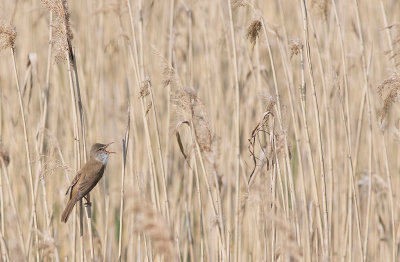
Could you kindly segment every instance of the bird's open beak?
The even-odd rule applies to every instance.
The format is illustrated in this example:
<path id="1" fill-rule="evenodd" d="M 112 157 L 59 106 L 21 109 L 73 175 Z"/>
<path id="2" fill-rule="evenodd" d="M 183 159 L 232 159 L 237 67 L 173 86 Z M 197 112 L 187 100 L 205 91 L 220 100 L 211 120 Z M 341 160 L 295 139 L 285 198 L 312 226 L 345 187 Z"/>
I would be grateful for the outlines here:
<path id="1" fill-rule="evenodd" d="M 116 152 L 107 151 L 106 148 L 110 145 L 114 143 L 115 142 L 110 142 L 112 143 L 107 144 L 104 150 L 104 152 L 106 152 L 108 154 L 114 153 Z"/>

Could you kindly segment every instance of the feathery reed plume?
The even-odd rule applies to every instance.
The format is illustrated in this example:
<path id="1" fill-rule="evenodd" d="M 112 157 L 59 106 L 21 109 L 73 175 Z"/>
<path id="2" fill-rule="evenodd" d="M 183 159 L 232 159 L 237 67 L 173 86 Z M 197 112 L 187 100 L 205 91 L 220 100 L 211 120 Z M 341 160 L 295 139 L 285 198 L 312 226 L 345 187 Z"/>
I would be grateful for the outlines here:
<path id="1" fill-rule="evenodd" d="M 153 51 L 161 60 L 163 67 L 163 78 L 162 83 L 164 87 L 169 85 L 175 90 L 171 95 L 171 102 L 175 109 L 176 119 L 178 124 L 173 126 L 177 127 L 181 125 L 178 123 L 188 123 L 189 121 L 193 121 L 194 129 L 201 151 L 209 153 L 216 149 L 215 138 L 212 133 L 206 111 L 204 105 L 197 95 L 195 90 L 188 88 L 184 89 L 175 70 L 168 62 L 158 51 L 157 49 L 153 47 Z M 147 91 L 141 90 L 141 95 Z"/>
<path id="2" fill-rule="evenodd" d="M 15 41 L 17 33 L 14 27 L 3 22 L 0 22 L 0 51 L 1 51 L 8 48 L 9 47 L 14 48 L 15 46 Z"/>
<path id="3" fill-rule="evenodd" d="M 173 90 L 179 88 L 183 88 L 178 76 L 177 75 L 175 69 L 168 61 L 165 57 L 163 57 L 161 53 L 153 46 L 152 47 L 153 53 L 158 57 L 160 58 L 162 67 L 162 86 L 164 87 L 171 86 L 172 91 Z"/>
<path id="4" fill-rule="evenodd" d="M 249 4 L 248 1 L 244 0 L 233 0 L 232 3 L 232 7 L 235 8 L 240 7 L 244 7 L 248 5 Z"/>
<path id="5" fill-rule="evenodd" d="M 174 243 L 172 234 L 171 230 L 166 222 L 163 218 L 161 214 L 155 211 L 151 205 L 147 203 L 148 202 L 138 195 L 134 196 L 135 202 L 132 210 L 134 213 L 135 219 L 134 228 L 137 232 L 141 232 L 147 235 L 150 239 L 155 250 L 161 254 L 163 254 L 165 258 L 165 261 L 174 261 Z"/>
<path id="6" fill-rule="evenodd" d="M 175 71 L 173 67 L 165 63 L 164 65 L 163 72 L 163 78 L 162 83 L 163 87 L 167 87 L 169 85 L 173 83 L 176 83 L 175 79 L 174 81 L 175 75 Z"/>
<path id="7" fill-rule="evenodd" d="M 380 96 L 384 101 L 383 107 L 382 108 L 379 114 L 380 120 L 382 122 L 386 116 L 391 107 L 393 103 L 398 101 L 399 97 L 400 87 L 400 73 L 398 72 L 394 72 L 394 73 L 383 81 L 378 87 L 378 93 Z"/>
<path id="8" fill-rule="evenodd" d="M 141 97 L 145 97 L 149 95 L 150 93 L 149 86 L 151 85 L 150 80 L 147 79 L 142 82 L 142 84 L 140 88 L 139 95 Z"/>
<path id="9" fill-rule="evenodd" d="M 75 170 L 71 167 L 65 164 L 64 164 L 59 160 L 55 158 L 49 157 L 44 156 L 43 158 L 42 156 L 43 165 L 42 170 L 40 175 L 41 179 L 45 179 L 49 176 L 53 176 L 57 171 L 62 170 L 66 173 L 72 175 L 76 174 L 76 170 Z"/>
<path id="10" fill-rule="evenodd" d="M 73 37 L 72 31 L 70 25 L 70 19 L 69 21 L 70 15 L 68 9 L 68 5 L 67 0 L 42 0 L 43 5 L 50 11 L 53 13 L 53 21 L 52 40 L 52 44 L 54 56 L 56 60 L 66 61 L 66 54 L 69 49 L 68 44 L 72 41 Z"/>
<path id="11" fill-rule="evenodd" d="M 46 259 L 52 260 L 59 261 L 59 257 L 57 247 L 56 241 L 52 236 L 47 233 L 45 233 L 38 231 L 38 235 L 40 236 L 42 241 L 40 243 L 37 247 L 41 252 L 43 258 L 48 258 Z"/>
<path id="12" fill-rule="evenodd" d="M 262 24 L 260 20 L 256 19 L 258 20 L 251 21 L 253 22 L 248 26 L 247 31 L 246 37 L 249 39 L 253 49 L 254 47 L 257 39 L 262 28 Z"/>
<path id="13" fill-rule="evenodd" d="M 125 137 L 122 140 L 122 163 L 123 167 L 121 175 L 121 189 L 120 210 L 120 219 L 119 217 L 120 225 L 118 248 L 119 252 L 118 253 L 119 260 L 121 260 L 122 250 L 122 245 L 123 223 L 124 201 L 125 183 L 125 179 L 126 167 L 128 148 L 129 143 L 130 125 L 130 108 L 128 105 L 127 125 L 125 133 Z"/>
<path id="14" fill-rule="evenodd" d="M 212 149 L 213 137 L 207 115 L 203 104 L 196 94 L 195 90 L 187 88 L 178 90 L 173 93 L 171 100 L 173 104 L 176 108 L 176 113 L 180 119 L 193 121 L 195 128 L 196 136 L 198 140 L 200 147 L 202 151 L 210 152 Z"/>
<path id="15" fill-rule="evenodd" d="M 303 48 L 303 44 L 301 40 L 299 39 L 293 39 L 295 40 L 291 40 L 289 45 L 291 54 L 290 57 L 291 59 L 294 55 L 298 55 Z"/>
<path id="16" fill-rule="evenodd" d="M 219 186 L 221 186 L 222 178 L 218 171 L 218 141 L 213 133 L 205 107 L 193 89 L 185 88 L 187 89 L 179 89 L 172 94 L 171 101 L 172 105 L 175 107 L 176 116 L 179 122 L 192 121 L 195 135 L 201 151 L 204 155 L 207 161 L 209 171 L 217 175 Z"/>

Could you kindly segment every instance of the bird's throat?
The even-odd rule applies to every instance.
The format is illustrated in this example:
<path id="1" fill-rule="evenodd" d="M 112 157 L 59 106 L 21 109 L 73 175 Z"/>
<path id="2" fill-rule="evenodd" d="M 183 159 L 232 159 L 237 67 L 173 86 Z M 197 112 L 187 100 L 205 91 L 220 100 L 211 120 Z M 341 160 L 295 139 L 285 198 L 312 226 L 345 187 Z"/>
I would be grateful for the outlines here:
<path id="1" fill-rule="evenodd" d="M 108 159 L 108 154 L 106 153 L 103 153 L 99 154 L 94 158 L 98 161 L 103 163 L 103 165 L 107 165 Z"/>

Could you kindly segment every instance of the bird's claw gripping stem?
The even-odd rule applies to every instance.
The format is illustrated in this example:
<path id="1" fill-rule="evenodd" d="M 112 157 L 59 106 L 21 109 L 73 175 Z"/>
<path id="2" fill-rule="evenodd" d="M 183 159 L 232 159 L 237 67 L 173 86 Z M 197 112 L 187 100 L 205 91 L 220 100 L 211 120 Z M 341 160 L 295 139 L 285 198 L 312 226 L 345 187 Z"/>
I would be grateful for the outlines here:
<path id="1" fill-rule="evenodd" d="M 85 207 L 91 207 L 92 205 L 90 201 L 87 197 L 88 196 L 84 196 L 84 197 L 86 201 L 84 204 Z"/>

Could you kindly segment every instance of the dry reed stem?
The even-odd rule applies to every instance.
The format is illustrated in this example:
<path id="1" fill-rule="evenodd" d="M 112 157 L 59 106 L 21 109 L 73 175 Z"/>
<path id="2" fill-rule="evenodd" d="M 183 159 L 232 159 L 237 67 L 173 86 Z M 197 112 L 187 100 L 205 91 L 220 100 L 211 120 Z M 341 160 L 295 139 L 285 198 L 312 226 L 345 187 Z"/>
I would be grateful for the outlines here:
<path id="1" fill-rule="evenodd" d="M 204 106 L 193 90 L 189 89 L 178 89 L 173 95 L 170 102 L 175 106 L 176 118 L 180 120 L 178 124 L 188 123 L 192 132 L 192 142 L 197 151 L 202 170 L 203 176 L 204 176 L 210 201 L 213 208 L 214 214 L 217 219 L 219 238 L 222 246 L 225 246 L 224 232 L 224 225 L 222 221 L 221 192 L 221 178 L 218 174 L 217 165 L 217 161 L 216 142 L 213 134 L 210 125 Z M 211 192 L 211 187 L 209 182 L 208 173 L 213 173 L 214 185 L 216 189 L 216 202 L 215 202 Z M 197 165 L 195 162 L 196 179 L 199 184 L 198 176 Z M 207 160 L 207 166 L 203 158 L 203 153 Z M 201 198 L 199 194 L 199 202 Z"/>
<path id="2" fill-rule="evenodd" d="M 386 28 L 386 32 L 387 42 L 389 46 L 390 50 L 391 57 L 394 57 L 394 49 L 392 37 L 390 32 L 387 18 L 385 9 L 384 4 L 382 0 L 380 0 L 380 4 L 382 16 L 384 24 L 384 28 Z M 392 59 L 392 66 L 395 67 L 396 65 L 395 59 Z"/>
<path id="3" fill-rule="evenodd" d="M 322 199 L 323 209 L 324 217 L 323 215 L 324 229 L 324 236 L 323 241 L 324 253 L 324 257 L 328 259 L 328 256 L 330 259 L 330 251 L 329 253 L 330 245 L 330 233 L 328 221 L 328 215 L 327 192 L 325 166 L 322 139 L 321 125 L 319 109 L 318 101 L 315 84 L 314 78 L 314 74 L 311 59 L 311 54 L 309 41 L 308 22 L 308 12 L 305 0 L 302 0 L 302 11 L 303 19 L 304 35 L 305 47 L 307 56 L 307 60 L 309 71 L 309 75 L 311 82 L 313 97 L 314 116 L 316 121 L 317 130 L 318 138 L 318 147 L 320 164 L 322 180 Z"/>
<path id="4" fill-rule="evenodd" d="M 302 121 L 304 126 L 305 136 L 307 148 L 309 167 L 311 170 L 313 197 L 316 203 L 317 211 L 317 221 L 320 239 L 323 239 L 323 230 L 321 212 L 320 205 L 321 201 L 318 193 L 317 180 L 315 172 L 314 161 L 314 156 L 312 155 L 312 151 L 310 139 L 310 133 L 308 121 L 306 115 L 306 82 L 305 78 L 304 57 L 304 51 L 305 50 L 301 49 L 300 54 L 301 76 L 300 101 L 302 117 Z"/>
<path id="5" fill-rule="evenodd" d="M 124 204 L 125 182 L 126 160 L 128 148 L 129 139 L 130 127 L 130 114 L 129 107 L 128 105 L 127 124 L 124 140 L 123 138 L 122 143 L 122 155 L 123 167 L 121 175 L 121 189 L 120 210 L 120 228 L 119 232 L 118 251 L 118 261 L 121 261 L 122 257 L 122 245 L 123 223 Z"/>
<path id="6" fill-rule="evenodd" d="M 150 163 L 150 167 L 152 178 L 152 184 L 153 200 L 158 210 L 161 210 L 159 197 L 158 182 L 153 152 L 152 151 L 152 146 L 150 132 L 146 116 L 145 104 L 145 100 L 143 97 L 140 99 L 141 103 L 142 118 L 146 136 L 146 148 L 148 156 Z M 138 56 L 140 54 L 136 39 L 135 29 L 134 24 L 132 10 L 131 5 L 129 0 L 127 0 L 128 9 L 130 25 L 131 33 L 131 40 L 129 43 L 133 44 L 129 49 L 130 60 L 135 73 L 136 79 L 136 83 L 138 88 L 142 86 L 141 84 L 144 77 L 143 72 L 141 72 L 143 68 L 139 63 Z M 133 52 L 133 51 L 135 51 L 135 57 Z"/>
<path id="7" fill-rule="evenodd" d="M 370 98 L 368 90 L 369 83 L 367 63 L 365 55 L 365 47 L 364 38 L 361 25 L 362 25 L 360 16 L 359 5 L 358 0 L 355 0 L 357 21 L 358 25 L 358 29 L 361 49 L 362 53 L 361 54 L 363 70 L 364 82 L 365 80 L 363 94 L 360 111 L 361 117 L 359 117 L 359 125 L 357 133 L 357 141 L 355 161 L 355 165 L 354 169 L 356 170 L 358 161 L 359 146 L 359 142 L 361 134 L 361 125 L 362 113 L 365 101 L 365 96 L 367 101 L 367 111 L 369 123 L 369 130 L 370 132 L 368 140 L 368 167 L 369 181 L 367 206 L 367 210 L 365 226 L 365 232 L 364 249 L 363 260 L 366 261 L 367 257 L 368 242 L 370 213 L 372 192 L 372 144 L 373 136 L 371 110 L 371 105 Z M 393 254 L 393 259 L 395 256 Z M 394 245 L 393 248 L 394 251 Z"/>
<path id="8" fill-rule="evenodd" d="M 169 15 L 170 13 L 169 22 L 169 29 L 168 50 L 168 64 L 171 65 L 173 64 L 173 55 L 174 31 L 173 33 L 174 25 L 174 12 L 175 0 L 170 0 Z M 167 104 L 167 113 L 166 128 L 163 130 L 167 130 L 165 136 L 165 169 L 168 173 L 169 168 L 170 144 L 170 132 L 169 127 L 171 119 L 171 117 L 170 100 L 168 98 Z M 171 86 L 169 85 L 168 84 L 167 97 L 171 97 Z"/>
<path id="9" fill-rule="evenodd" d="M 3 180 L 1 169 L 0 170 L 0 198 L 1 196 L 0 203 L 1 221 L 1 235 L 4 236 L 5 232 L 5 220 L 4 213 L 5 215 L 4 199 L 5 193 L 4 195 Z M 5 164 L 4 158 L 0 156 L 1 162 Z M 3 150 L 3 148 L 1 144 L 0 145 L 0 150 Z M 3 255 L 3 261 L 5 258 L 4 253 Z"/>
<path id="10" fill-rule="evenodd" d="M 235 133 L 235 152 L 236 156 L 235 177 L 235 185 L 236 193 L 235 202 L 235 206 L 234 241 L 234 261 L 236 262 L 240 260 L 240 229 L 240 211 L 239 213 L 240 205 L 240 163 L 241 159 L 240 138 L 240 96 L 239 83 L 237 57 L 237 53 L 235 39 L 235 33 L 233 23 L 232 9 L 232 5 L 231 0 L 227 0 L 228 4 L 229 21 L 231 37 L 231 45 L 233 57 L 231 61 L 233 65 L 233 70 L 235 90 Z"/>
<path id="11" fill-rule="evenodd" d="M 157 148 L 159 154 L 159 158 L 162 176 L 162 180 L 164 195 L 165 201 L 166 215 L 168 224 L 172 223 L 171 222 L 170 213 L 170 207 L 168 194 L 167 181 L 167 176 L 164 165 L 162 150 L 161 148 L 160 133 L 157 114 L 156 106 L 150 81 L 145 81 L 145 85 L 147 85 L 149 90 L 153 114 L 154 125 L 156 130 Z"/>
<path id="12" fill-rule="evenodd" d="M 21 117 L 22 115 L 22 120 L 24 132 L 25 146 L 26 156 L 30 186 L 31 191 L 32 209 L 33 224 L 34 230 L 38 230 L 37 222 L 36 205 L 36 196 L 34 192 L 33 181 L 33 176 L 32 172 L 30 155 L 28 134 L 25 117 L 25 112 L 20 89 L 17 70 L 16 64 L 14 44 L 11 44 L 11 52 L 13 60 L 14 76 L 15 76 L 17 93 L 18 93 L 19 102 Z M 29 251 L 31 242 L 28 236 L 28 249 L 25 255 L 29 260 Z M 37 234 L 35 234 L 35 239 L 37 246 L 39 243 Z M 36 259 L 39 259 L 39 253 L 37 250 L 36 255 Z"/>
<path id="13" fill-rule="evenodd" d="M 24 258 L 26 259 L 26 247 L 25 247 L 23 235 L 21 227 L 19 212 L 18 213 L 17 208 L 14 196 L 12 192 L 12 190 L 11 186 L 7 169 L 3 159 L 1 157 L 0 159 L 1 165 L 4 177 L 5 177 L 6 184 L 9 194 L 10 197 L 11 207 L 14 213 L 17 226 L 18 237 L 22 252 Z"/>
<path id="14" fill-rule="evenodd" d="M 265 39 L 266 39 L 269 57 L 272 70 L 276 100 L 275 109 L 280 130 L 284 133 L 285 127 L 284 129 L 283 123 L 282 112 L 281 99 L 278 87 L 277 77 L 276 72 L 275 63 L 266 27 L 265 22 L 263 17 L 261 17 L 261 22 Z M 292 169 L 290 162 L 290 158 L 289 145 L 286 134 L 284 134 L 283 137 L 284 141 L 285 161 L 286 167 L 289 173 L 288 178 L 289 176 L 289 188 L 291 196 L 291 203 L 293 207 L 294 213 L 294 218 L 296 226 L 295 225 L 297 243 L 300 244 L 299 233 L 298 219 L 297 208 L 297 203 L 293 200 L 296 199 L 295 194 Z M 279 37 L 279 35 L 275 29 L 274 33 Z"/>

